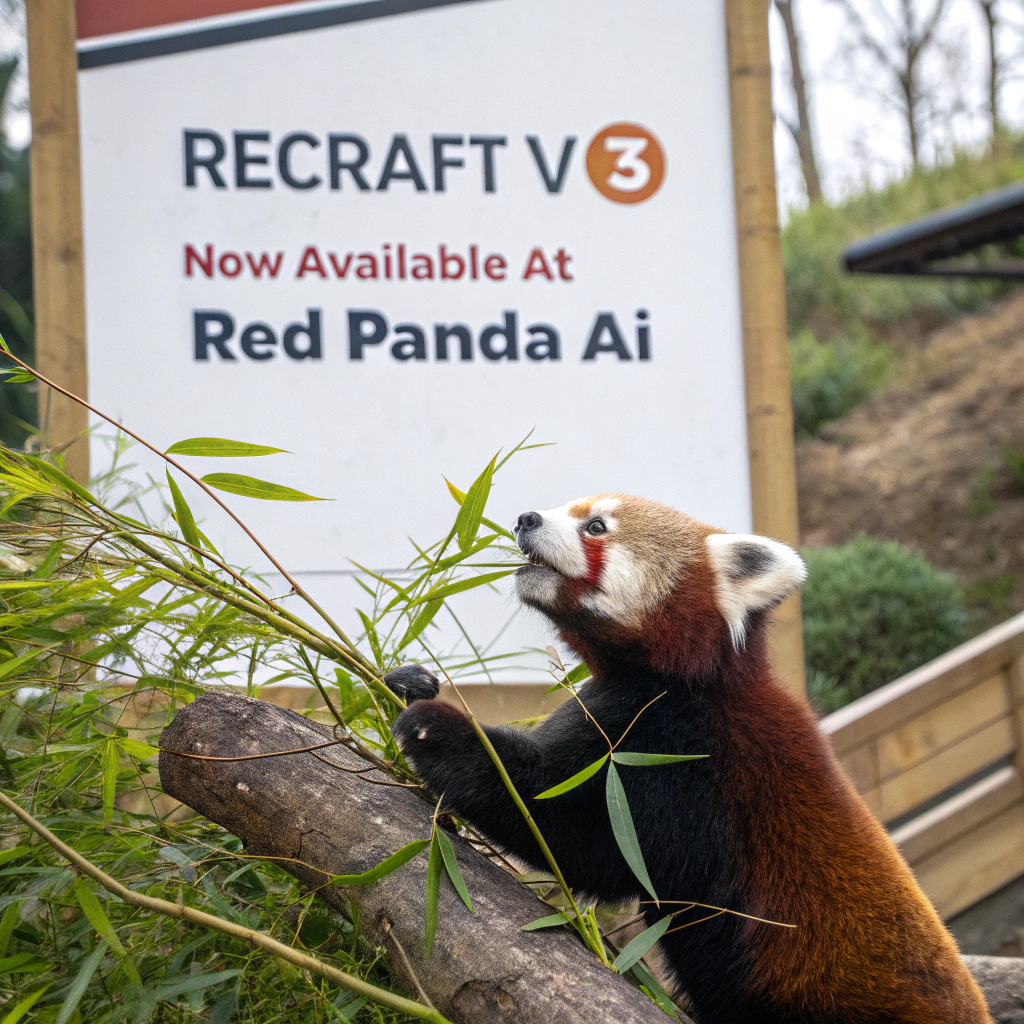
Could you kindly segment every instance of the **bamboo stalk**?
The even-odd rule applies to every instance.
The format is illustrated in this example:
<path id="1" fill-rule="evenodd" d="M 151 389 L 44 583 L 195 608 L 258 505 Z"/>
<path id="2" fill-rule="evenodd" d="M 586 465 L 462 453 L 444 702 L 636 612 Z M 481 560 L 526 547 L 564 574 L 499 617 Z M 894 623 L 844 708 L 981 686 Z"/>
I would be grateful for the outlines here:
<path id="1" fill-rule="evenodd" d="M 435 1024 L 452 1024 L 436 1010 L 376 986 L 305 954 L 260 932 L 233 923 L 196 909 L 139 893 L 125 887 L 60 840 L 40 822 L 1 791 L 0 804 L 16 816 L 36 834 L 83 873 L 128 904 L 170 917 L 190 922 L 238 938 L 298 967 L 320 976 L 339 987 L 352 991 L 376 1003 Z"/>

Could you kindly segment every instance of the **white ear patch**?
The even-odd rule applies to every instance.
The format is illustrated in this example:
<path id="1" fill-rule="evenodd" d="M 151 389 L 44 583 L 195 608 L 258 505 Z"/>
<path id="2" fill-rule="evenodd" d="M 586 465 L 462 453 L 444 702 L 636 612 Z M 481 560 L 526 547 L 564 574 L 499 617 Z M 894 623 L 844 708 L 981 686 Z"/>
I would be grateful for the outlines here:
<path id="1" fill-rule="evenodd" d="M 800 586 L 806 578 L 807 572 L 804 562 L 794 550 L 780 542 L 756 535 L 711 534 L 706 541 L 709 557 L 715 577 L 716 599 L 720 610 L 728 625 L 734 646 L 738 649 L 744 644 L 748 614 L 775 607 Z"/>

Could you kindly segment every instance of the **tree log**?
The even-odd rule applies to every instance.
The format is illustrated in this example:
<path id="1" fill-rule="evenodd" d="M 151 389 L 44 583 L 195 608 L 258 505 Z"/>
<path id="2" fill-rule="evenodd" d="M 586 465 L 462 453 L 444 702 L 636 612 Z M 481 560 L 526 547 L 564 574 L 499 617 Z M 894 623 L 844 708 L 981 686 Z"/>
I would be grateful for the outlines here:
<path id="1" fill-rule="evenodd" d="M 387 778 L 375 770 L 360 776 L 367 763 L 340 744 L 314 752 L 254 760 L 216 761 L 174 756 L 173 750 L 210 757 L 235 757 L 304 747 L 330 740 L 329 729 L 266 702 L 226 693 L 205 694 L 179 712 L 161 736 L 160 775 L 164 791 L 241 837 L 254 855 L 294 858 L 311 867 L 285 862 L 281 865 L 310 886 L 320 886 L 329 875 L 364 872 L 409 842 L 430 837 L 431 807 L 409 790 L 372 784 Z M 387 949 L 393 977 L 411 993 L 419 984 L 440 1012 L 459 1024 L 664 1024 L 668 1018 L 631 983 L 603 967 L 575 935 L 564 929 L 524 933 L 521 927 L 551 911 L 526 888 L 456 835 L 450 836 L 475 907 L 471 914 L 447 881 L 442 880 L 437 933 L 431 955 L 424 947 L 426 852 L 369 887 L 322 888 L 317 894 L 336 910 L 347 912 L 351 903 L 359 907 L 361 931 L 368 940 Z M 984 991 L 997 1024 L 1024 1024 L 1024 960 L 968 956 L 964 961 Z"/>
<path id="2" fill-rule="evenodd" d="M 458 1024 L 663 1024 L 669 1018 L 637 988 L 602 965 L 574 934 L 565 929 L 524 932 L 522 926 L 552 911 L 529 890 L 455 834 L 450 837 L 474 905 L 470 913 L 446 878 L 442 879 L 437 931 L 430 955 L 424 945 L 426 852 L 370 886 L 325 887 L 317 894 L 335 909 L 346 913 L 351 903 L 359 907 L 361 932 L 370 942 L 386 948 L 395 981 L 414 994 L 419 984 L 438 1010 Z M 431 807 L 408 789 L 374 785 L 387 777 L 375 770 L 359 776 L 368 764 L 341 744 L 313 752 L 253 760 L 219 761 L 176 756 L 170 750 L 213 757 L 233 757 L 300 748 L 330 740 L 330 731 L 294 713 L 261 701 L 226 693 L 205 694 L 181 710 L 162 734 L 159 767 L 164 791 L 242 838 L 251 854 L 292 858 L 311 866 L 281 862 L 281 866 L 312 887 L 322 885 L 327 876 L 365 872 L 407 843 L 431 835 Z"/>

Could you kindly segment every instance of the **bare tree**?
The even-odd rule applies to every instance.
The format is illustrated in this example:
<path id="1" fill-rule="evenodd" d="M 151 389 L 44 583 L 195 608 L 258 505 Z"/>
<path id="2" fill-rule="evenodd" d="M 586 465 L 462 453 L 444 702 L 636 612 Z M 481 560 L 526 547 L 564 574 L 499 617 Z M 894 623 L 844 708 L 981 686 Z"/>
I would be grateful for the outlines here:
<path id="1" fill-rule="evenodd" d="M 998 50 L 998 14 L 996 8 L 996 0 L 978 0 L 985 21 L 988 56 L 988 102 L 991 136 L 994 143 L 1001 134 L 1003 128 L 999 105 L 1002 68 Z"/>
<path id="2" fill-rule="evenodd" d="M 927 93 L 922 67 L 924 54 L 935 41 L 936 32 L 947 5 L 947 0 L 935 0 L 929 13 L 921 13 L 919 0 L 897 0 L 891 5 L 882 0 L 831 0 L 844 10 L 853 33 L 852 46 L 857 53 L 865 56 L 888 81 L 890 87 L 880 91 L 881 98 L 899 112 L 904 120 L 912 163 L 916 166 L 920 163 Z"/>
<path id="3" fill-rule="evenodd" d="M 817 203 L 823 198 L 809 113 L 808 90 L 801 57 L 801 40 L 796 27 L 793 9 L 793 0 L 775 0 L 775 6 L 781 17 L 785 28 L 790 60 L 791 81 L 797 113 L 797 121 L 779 115 L 792 134 L 797 148 L 807 196 L 810 203 Z"/>

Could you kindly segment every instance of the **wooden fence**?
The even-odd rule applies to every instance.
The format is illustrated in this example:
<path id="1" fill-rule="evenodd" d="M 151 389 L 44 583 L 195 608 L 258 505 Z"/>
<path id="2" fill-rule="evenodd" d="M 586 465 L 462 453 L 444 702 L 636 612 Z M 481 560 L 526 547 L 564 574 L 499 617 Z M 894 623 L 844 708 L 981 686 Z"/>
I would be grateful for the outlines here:
<path id="1" fill-rule="evenodd" d="M 951 917 L 1024 873 L 1024 617 L 1023 613 L 825 718 L 821 723 L 840 760 L 868 804 L 887 826 L 942 916 Z"/>
<path id="2" fill-rule="evenodd" d="M 838 758 L 871 808 L 887 826 L 942 916 L 951 917 L 1024 873 L 1024 613 L 823 719 L 821 727 L 830 738 Z M 550 711 L 562 698 L 562 693 L 545 694 L 545 684 L 466 684 L 459 687 L 481 720 L 490 723 L 527 718 Z M 308 707 L 312 688 L 278 684 L 263 688 L 261 697 L 294 708 Z"/>

